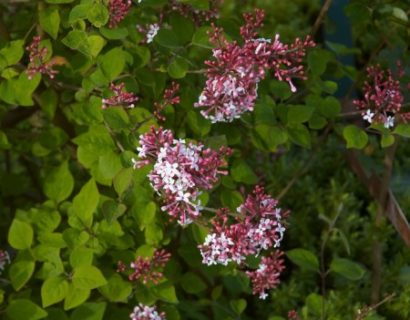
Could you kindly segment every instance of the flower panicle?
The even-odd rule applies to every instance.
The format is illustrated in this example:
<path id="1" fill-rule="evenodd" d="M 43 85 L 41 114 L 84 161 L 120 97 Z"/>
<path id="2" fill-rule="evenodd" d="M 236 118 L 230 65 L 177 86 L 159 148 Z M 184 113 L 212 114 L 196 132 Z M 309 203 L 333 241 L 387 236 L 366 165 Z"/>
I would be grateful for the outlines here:
<path id="1" fill-rule="evenodd" d="M 108 8 L 109 10 L 109 26 L 110 28 L 114 28 L 127 16 L 132 5 L 132 1 L 130 0 L 109 0 Z"/>
<path id="2" fill-rule="evenodd" d="M 129 108 L 134 108 L 136 103 L 139 99 L 134 93 L 126 92 L 124 91 L 125 85 L 124 83 L 119 83 L 121 84 L 116 85 L 113 83 L 111 83 L 110 88 L 114 93 L 114 95 L 108 98 L 106 98 L 102 99 L 102 109 L 106 109 L 110 106 L 121 106 L 126 105 L 128 109 Z"/>
<path id="3" fill-rule="evenodd" d="M 130 315 L 130 319 L 133 320 L 165 320 L 166 316 L 164 312 L 158 312 L 156 306 L 151 307 L 144 305 L 140 303 L 136 306 L 135 306 L 133 311 Z"/>
<path id="4" fill-rule="evenodd" d="M 175 105 L 180 103 L 180 96 L 178 95 L 179 89 L 180 91 L 180 86 L 177 82 L 173 81 L 170 86 L 166 89 L 165 90 L 163 96 L 163 100 L 160 102 L 155 102 L 154 105 L 155 110 L 154 111 L 154 116 L 160 121 L 166 121 L 165 117 L 162 113 L 163 110 L 166 106 L 171 105 Z"/>
<path id="5" fill-rule="evenodd" d="M 363 98 L 354 100 L 353 103 L 361 111 L 362 119 L 371 124 L 382 124 L 387 129 L 394 127 L 397 121 L 407 122 L 410 118 L 410 112 L 402 112 L 402 107 L 404 99 L 399 79 L 404 76 L 404 71 L 399 60 L 397 63 L 397 75 L 394 75 L 391 69 L 382 69 L 380 65 L 369 66 L 367 69 L 367 77 L 362 89 L 363 93 Z"/>
<path id="6" fill-rule="evenodd" d="M 41 46 L 41 36 L 35 36 L 32 41 L 30 45 L 25 48 L 29 53 L 29 63 L 26 72 L 30 81 L 37 73 L 48 75 L 52 80 L 59 71 L 53 69 L 53 67 L 56 63 L 52 60 L 47 61 L 48 50 L 46 46 Z"/>
<path id="7" fill-rule="evenodd" d="M 129 268 L 121 260 L 117 264 L 117 272 L 123 273 L 128 271 L 132 271 L 131 272 L 128 277 L 129 281 L 140 281 L 144 284 L 147 284 L 149 282 L 156 284 L 164 277 L 161 271 L 165 266 L 171 257 L 171 254 L 164 250 L 156 250 L 152 258 L 137 257 L 134 261 L 130 263 Z"/>

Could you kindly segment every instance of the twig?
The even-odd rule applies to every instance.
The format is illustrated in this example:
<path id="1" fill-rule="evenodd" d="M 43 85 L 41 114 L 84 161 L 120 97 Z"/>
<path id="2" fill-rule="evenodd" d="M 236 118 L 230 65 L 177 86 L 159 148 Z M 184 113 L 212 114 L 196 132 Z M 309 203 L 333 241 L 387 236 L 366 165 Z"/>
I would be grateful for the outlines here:
<path id="1" fill-rule="evenodd" d="M 325 16 L 329 9 L 332 2 L 332 0 L 326 0 L 322 7 L 316 20 L 312 29 L 311 34 L 314 35 L 319 29 L 325 17 Z"/>

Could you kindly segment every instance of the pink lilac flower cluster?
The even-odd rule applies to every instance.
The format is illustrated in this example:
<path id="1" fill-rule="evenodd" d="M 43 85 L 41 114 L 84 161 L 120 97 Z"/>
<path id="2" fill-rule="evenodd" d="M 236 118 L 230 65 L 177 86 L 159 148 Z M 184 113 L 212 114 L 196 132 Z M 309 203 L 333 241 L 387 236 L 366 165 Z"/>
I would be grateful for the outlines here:
<path id="1" fill-rule="evenodd" d="M 215 265 L 219 264 L 227 266 L 229 262 L 234 262 L 240 265 L 244 264 L 246 257 L 250 255 L 259 255 L 261 251 L 279 247 L 283 237 L 285 229 L 284 224 L 288 214 L 287 212 L 283 213 L 281 209 L 277 207 L 278 202 L 267 194 L 262 187 L 256 186 L 253 194 L 249 195 L 243 204 L 237 208 L 238 214 L 235 219 L 235 223 L 229 225 L 229 214 L 227 209 L 218 210 L 216 217 L 212 222 L 213 227 L 211 232 L 206 238 L 204 243 L 199 248 L 203 259 L 203 263 L 207 265 Z M 252 281 L 254 294 L 258 294 L 261 299 L 265 299 L 267 295 L 266 290 L 274 288 L 279 284 L 279 276 L 284 267 L 281 251 L 275 251 L 271 256 L 263 257 L 258 269 L 254 271 L 246 272 Z"/>
<path id="2" fill-rule="evenodd" d="M 123 83 L 116 85 L 113 83 L 111 83 L 110 88 L 114 93 L 115 94 L 111 97 L 106 99 L 102 99 L 102 109 L 106 109 L 109 106 L 114 106 L 127 105 L 128 108 L 133 108 L 135 107 L 134 103 L 138 101 L 139 99 L 135 94 L 127 92 L 124 92 L 124 90 L 125 84 Z"/>
<path id="3" fill-rule="evenodd" d="M 127 15 L 130 9 L 132 4 L 132 0 L 109 0 L 109 27 L 111 28 L 115 28 Z"/>
<path id="4" fill-rule="evenodd" d="M 227 209 L 222 209 L 217 212 L 216 217 L 213 221 L 213 230 L 206 238 L 204 244 L 199 246 L 204 264 L 210 265 L 219 264 L 226 265 L 231 261 L 241 264 L 248 255 L 258 255 L 262 250 L 266 250 L 273 247 L 278 248 L 283 237 L 285 229 L 283 222 L 288 213 L 283 214 L 281 209 L 277 207 L 277 201 L 265 193 L 262 187 L 256 186 L 253 194 L 249 195 L 244 203 L 237 208 L 238 213 L 235 223 L 229 225 Z"/>
<path id="5" fill-rule="evenodd" d="M 189 143 L 181 139 L 179 140 L 175 139 L 171 131 L 160 128 L 156 129 L 152 127 L 150 132 L 140 136 L 140 147 L 137 148 L 140 161 L 133 160 L 135 168 L 151 163 L 154 165 L 148 177 L 154 190 L 162 197 L 164 204 L 161 209 L 177 220 L 182 226 L 190 223 L 200 215 L 201 204 L 198 198 L 201 191 L 210 189 L 219 181 L 219 175 L 228 173 L 220 168 L 226 165 L 223 157 L 230 154 L 230 150 L 223 147 L 218 151 L 206 148 L 201 144 L 197 144 Z"/>
<path id="6" fill-rule="evenodd" d="M 306 79 L 302 62 L 307 49 L 316 46 L 309 36 L 304 40 L 296 39 L 292 45 L 282 44 L 277 34 L 274 40 L 255 37 L 259 34 L 255 31 L 263 25 L 264 11 L 257 9 L 254 14 L 244 14 L 245 25 L 241 27 L 240 32 L 244 42 L 242 46 L 235 41 L 230 42 L 224 37 L 222 29 L 215 26 L 210 34 L 210 42 L 216 46 L 213 50 L 214 59 L 205 61 L 208 66 L 206 84 L 195 107 L 204 108 L 201 112 L 204 117 L 214 122 L 230 122 L 239 117 L 245 112 L 253 110 L 257 96 L 258 83 L 265 78 L 267 72 L 271 71 L 278 80 L 288 82 L 293 92 L 297 90 L 292 81 L 293 78 Z"/>
<path id="7" fill-rule="evenodd" d="M 118 262 L 117 271 L 120 272 L 126 272 L 132 270 L 128 277 L 129 281 L 142 281 L 143 285 L 149 282 L 156 284 L 163 278 L 163 274 L 160 270 L 164 268 L 166 264 L 169 260 L 171 256 L 171 254 L 164 250 L 156 250 L 152 258 L 148 258 L 138 257 L 132 262 L 130 264 L 129 268 L 121 261 Z"/>
<path id="8" fill-rule="evenodd" d="M 166 106 L 171 105 L 179 104 L 180 102 L 180 98 L 178 94 L 179 88 L 180 90 L 180 86 L 177 82 L 172 82 L 170 87 L 166 88 L 163 95 L 163 100 L 160 102 L 155 102 L 154 104 L 155 112 L 154 110 L 154 115 L 157 119 L 161 121 L 165 121 L 165 117 L 161 114 L 162 111 Z"/>
<path id="9" fill-rule="evenodd" d="M 247 271 L 246 273 L 251 280 L 253 289 L 253 294 L 258 295 L 260 299 L 265 299 L 268 295 L 266 291 L 272 289 L 276 288 L 280 282 L 280 276 L 283 270 L 285 269 L 284 260 L 282 257 L 284 253 L 281 251 L 276 251 L 269 256 L 262 257 L 258 269 L 251 271 Z"/>
<path id="10" fill-rule="evenodd" d="M 48 49 L 45 47 L 41 47 L 41 36 L 34 36 L 32 43 L 25 48 L 29 53 L 29 64 L 26 71 L 29 79 L 32 79 L 37 73 L 43 74 L 47 74 L 52 80 L 59 71 L 52 69 L 55 64 L 52 60 L 47 62 L 46 61 L 48 53 Z"/>
<path id="11" fill-rule="evenodd" d="M 133 311 L 130 315 L 131 320 L 164 320 L 166 319 L 165 314 L 164 312 L 159 313 L 154 305 L 153 307 L 146 306 L 140 303 L 139 305 L 135 307 Z"/>
<path id="12" fill-rule="evenodd" d="M 367 78 L 362 89 L 363 91 L 363 99 L 354 100 L 353 102 L 361 112 L 363 119 L 369 123 L 379 124 L 380 122 L 387 129 L 394 127 L 396 121 L 399 120 L 406 121 L 410 119 L 410 113 L 400 113 L 404 98 L 401 89 L 399 80 L 394 77 L 390 69 L 384 70 L 378 65 L 367 67 Z M 404 74 L 400 69 L 400 65 L 398 65 L 399 69 L 398 77 L 400 77 Z"/>
<path id="13" fill-rule="evenodd" d="M 10 258 L 8 252 L 3 250 L 0 250 L 0 274 L 2 273 L 6 265 L 10 263 Z"/>

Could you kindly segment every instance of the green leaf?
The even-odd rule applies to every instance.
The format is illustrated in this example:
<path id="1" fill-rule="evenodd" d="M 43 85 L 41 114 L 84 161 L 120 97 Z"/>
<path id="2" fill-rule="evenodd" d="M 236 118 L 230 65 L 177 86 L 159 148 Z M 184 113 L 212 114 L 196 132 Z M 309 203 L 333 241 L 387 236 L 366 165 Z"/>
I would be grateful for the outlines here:
<path id="1" fill-rule="evenodd" d="M 101 177 L 106 180 L 112 180 L 115 176 L 122 168 L 120 157 L 119 155 L 114 152 L 109 152 L 104 155 L 100 156 L 98 162 L 98 170 L 100 174 Z"/>
<path id="2" fill-rule="evenodd" d="M 366 272 L 366 269 L 359 264 L 348 259 L 340 258 L 334 258 L 331 263 L 330 268 L 330 270 L 350 280 L 355 281 L 359 280 L 363 277 Z"/>
<path id="3" fill-rule="evenodd" d="M 109 28 L 102 27 L 100 30 L 100 32 L 106 39 L 113 40 L 118 40 L 126 38 L 128 35 L 129 34 L 127 29 L 125 28 L 117 27 L 113 29 Z"/>
<path id="4" fill-rule="evenodd" d="M 160 45 L 169 48 L 177 48 L 182 46 L 176 34 L 172 31 L 167 29 L 161 28 L 156 36 L 155 35 L 154 41 Z"/>
<path id="5" fill-rule="evenodd" d="M 92 57 L 97 57 L 100 52 L 104 46 L 105 46 L 106 42 L 101 36 L 97 35 L 92 35 L 88 37 L 89 49 L 89 51 Z"/>
<path id="6" fill-rule="evenodd" d="M 408 138 L 410 138 L 410 125 L 408 124 L 399 124 L 395 129 L 393 132 L 395 134 Z"/>
<path id="7" fill-rule="evenodd" d="M 9 149 L 11 146 L 9 142 L 6 134 L 2 131 L 0 131 L 0 149 Z"/>
<path id="8" fill-rule="evenodd" d="M 264 145 L 266 145 L 267 149 L 271 151 L 276 151 L 278 146 L 285 143 L 287 141 L 288 137 L 286 131 L 279 127 L 262 124 L 255 126 L 255 130 L 257 137 L 263 141 Z"/>
<path id="9" fill-rule="evenodd" d="M 6 310 L 7 317 L 11 320 L 36 320 L 45 318 L 47 316 L 47 312 L 34 303 L 29 300 L 25 299 L 18 299 L 16 300 L 12 300 L 8 306 Z"/>
<path id="10" fill-rule="evenodd" d="M 86 19 L 90 10 L 92 6 L 91 4 L 81 4 L 74 6 L 72 10 L 70 12 L 68 22 L 71 24 L 75 23 L 76 21 Z"/>
<path id="11" fill-rule="evenodd" d="M 85 247 L 81 247 L 74 248 L 70 255 L 70 264 L 73 268 L 77 268 L 81 266 L 88 266 L 92 265 L 93 257 L 93 250 Z"/>
<path id="12" fill-rule="evenodd" d="M 155 216 L 157 208 L 156 204 L 152 201 L 142 205 L 138 205 L 134 206 L 133 211 L 133 215 L 135 218 L 141 230 L 144 229 L 155 221 Z"/>
<path id="13" fill-rule="evenodd" d="M 354 125 L 349 125 L 344 128 L 343 132 L 343 136 L 347 143 L 347 148 L 352 148 L 361 149 L 365 147 L 367 145 L 368 141 L 368 137 L 366 133 L 361 129 Z"/>
<path id="14" fill-rule="evenodd" d="M 109 81 L 113 81 L 116 77 L 120 75 L 123 70 L 125 66 L 125 56 L 124 51 L 120 48 L 114 48 L 101 57 L 101 63 L 100 65 L 103 72 Z"/>
<path id="15" fill-rule="evenodd" d="M 245 299 L 238 299 L 236 300 L 232 300 L 230 301 L 230 305 L 233 311 L 238 315 L 242 314 L 245 309 L 246 309 L 247 303 Z"/>
<path id="16" fill-rule="evenodd" d="M 168 303 L 177 303 L 178 301 L 178 297 L 177 299 L 175 288 L 172 284 L 168 282 L 165 282 L 160 284 L 155 287 L 155 292 L 159 299 Z"/>
<path id="17" fill-rule="evenodd" d="M 181 285 L 184 290 L 188 293 L 195 294 L 203 291 L 206 290 L 207 286 L 205 282 L 197 275 L 191 272 L 186 272 L 181 279 Z"/>
<path id="18" fill-rule="evenodd" d="M 319 269 L 319 262 L 316 256 L 311 252 L 305 249 L 300 248 L 296 248 L 296 249 L 289 250 L 286 254 L 291 261 L 300 267 L 307 270 L 312 271 L 318 271 Z"/>
<path id="19" fill-rule="evenodd" d="M 60 23 L 60 17 L 58 9 L 55 7 L 49 7 L 43 11 L 40 11 L 39 18 L 40 25 L 44 30 L 46 32 L 54 39 L 57 39 Z"/>
<path id="20" fill-rule="evenodd" d="M 82 188 L 76 196 L 73 201 L 72 207 L 71 209 L 74 213 L 86 226 L 91 227 L 93 219 L 93 215 L 97 207 L 99 200 L 99 193 L 94 179 L 90 179 Z"/>
<path id="21" fill-rule="evenodd" d="M 64 310 L 68 310 L 76 307 L 80 305 L 89 298 L 90 293 L 90 289 L 76 288 L 73 284 L 69 284 L 68 292 L 64 301 Z"/>
<path id="22" fill-rule="evenodd" d="M 319 76 L 325 72 L 327 65 L 332 56 L 330 52 L 322 49 L 317 48 L 317 49 L 310 50 L 308 56 L 307 60 L 310 71 L 314 76 Z"/>
<path id="23" fill-rule="evenodd" d="M 205 48 L 212 49 L 212 47 L 209 41 L 209 37 L 208 32 L 212 30 L 210 29 L 212 28 L 205 26 L 197 29 L 192 38 L 192 43 L 193 45 Z"/>
<path id="24" fill-rule="evenodd" d="M 79 307 L 75 309 L 71 315 L 70 319 L 73 320 L 101 320 L 103 319 L 106 307 L 106 302 L 100 302 L 96 303 L 85 303 L 83 304 Z"/>
<path id="25" fill-rule="evenodd" d="M 14 289 L 18 291 L 26 284 L 33 274 L 35 267 L 35 263 L 33 259 L 25 259 L 13 263 L 10 268 L 9 272 L 9 276 Z"/>
<path id="26" fill-rule="evenodd" d="M 125 280 L 118 274 L 113 274 L 108 280 L 107 285 L 103 286 L 98 289 L 109 301 L 114 302 L 127 302 L 127 298 L 131 295 L 132 291 L 132 286 L 130 282 Z"/>
<path id="27" fill-rule="evenodd" d="M 74 274 L 72 278 L 73 283 L 76 288 L 83 289 L 87 289 L 89 290 L 100 287 L 107 284 L 106 280 L 99 269 L 93 266 L 82 265 L 74 269 Z"/>
<path id="28" fill-rule="evenodd" d="M 86 55 L 90 55 L 91 54 L 86 32 L 79 30 L 73 30 L 68 33 L 66 37 L 62 39 L 62 43 L 73 50 L 76 50 Z"/>
<path id="29" fill-rule="evenodd" d="M 24 40 L 15 40 L 7 43 L 7 45 L 0 50 L 0 70 L 1 70 L 7 67 L 15 64 L 19 62 L 24 54 Z"/>
<path id="30" fill-rule="evenodd" d="M 56 4 L 64 4 L 74 2 L 74 0 L 46 0 L 47 3 Z"/>
<path id="31" fill-rule="evenodd" d="M 132 168 L 125 168 L 121 170 L 120 170 L 116 176 L 114 178 L 113 182 L 114 188 L 118 195 L 121 196 L 130 186 L 132 182 L 133 172 L 134 174 L 134 169 Z"/>
<path id="32" fill-rule="evenodd" d="M 171 77 L 175 79 L 179 79 L 184 78 L 188 70 L 188 64 L 185 59 L 184 59 L 180 57 L 176 57 L 169 65 L 167 69 L 168 73 Z"/>
<path id="33" fill-rule="evenodd" d="M 21 250 L 28 249 L 31 247 L 33 240 L 33 230 L 31 226 L 27 223 L 19 220 L 15 218 L 12 223 L 9 230 L 8 237 L 8 242 L 13 248 Z"/>
<path id="34" fill-rule="evenodd" d="M 41 292 L 42 304 L 44 308 L 61 301 L 67 296 L 68 290 L 69 285 L 67 280 L 66 280 L 60 276 L 55 276 L 47 279 L 43 284 L 41 288 Z"/>
<path id="35" fill-rule="evenodd" d="M 109 12 L 107 8 L 104 4 L 100 3 L 94 3 L 88 12 L 87 18 L 95 27 L 99 28 L 101 27 L 107 23 L 109 19 Z"/>
<path id="36" fill-rule="evenodd" d="M 288 108 L 288 112 L 287 117 L 288 119 L 288 123 L 302 123 L 308 121 L 311 117 L 314 110 L 314 108 L 309 106 L 299 105 L 295 105 L 293 106 L 289 106 Z"/>
<path id="37" fill-rule="evenodd" d="M 237 160 L 232 164 L 231 171 L 231 175 L 232 177 L 235 181 L 244 183 L 249 184 L 254 184 L 257 182 L 258 178 L 251 168 L 245 161 L 241 160 Z"/>
<path id="38" fill-rule="evenodd" d="M 68 198 L 71 194 L 73 190 L 74 186 L 74 179 L 69 169 L 67 160 L 58 167 L 48 170 L 48 173 L 44 183 L 44 193 L 51 199 L 59 203 L 64 200 Z"/>
<path id="39" fill-rule="evenodd" d="M 391 146 L 395 141 L 395 139 L 394 135 L 390 134 L 383 134 L 381 138 L 381 147 L 384 148 Z"/>
<path id="40" fill-rule="evenodd" d="M 306 148 L 310 148 L 311 146 L 311 137 L 310 132 L 304 125 L 300 124 L 295 124 L 289 127 L 288 128 L 288 135 L 291 141 L 298 145 L 299 145 Z"/>
<path id="41" fill-rule="evenodd" d="M 40 106 L 43 111 L 47 116 L 49 119 L 53 119 L 57 108 L 58 101 L 58 97 L 55 91 L 50 88 L 47 88 L 49 89 L 43 91 L 40 96 L 40 100 L 39 102 Z"/>
<path id="42" fill-rule="evenodd" d="M 221 201 L 223 205 L 224 206 L 229 208 L 234 211 L 236 211 L 236 208 L 243 202 L 243 198 L 241 194 L 237 191 L 232 191 L 227 189 L 223 189 L 220 194 Z"/>
<path id="43" fill-rule="evenodd" d="M 41 80 L 41 75 L 37 74 L 30 80 L 25 72 L 21 72 L 18 78 L 13 78 L 6 81 L 2 81 L 0 85 L 0 99 L 4 100 L 7 103 L 11 104 L 15 104 L 23 106 L 32 106 L 34 103 L 32 99 L 32 94 L 38 86 Z"/>

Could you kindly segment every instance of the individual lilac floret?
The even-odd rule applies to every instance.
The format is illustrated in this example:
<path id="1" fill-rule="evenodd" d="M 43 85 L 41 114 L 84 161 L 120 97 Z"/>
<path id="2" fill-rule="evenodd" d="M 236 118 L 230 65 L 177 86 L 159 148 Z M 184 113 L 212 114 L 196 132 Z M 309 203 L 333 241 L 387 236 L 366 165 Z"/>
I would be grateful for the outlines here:
<path id="1" fill-rule="evenodd" d="M 231 122 L 246 112 L 253 110 L 257 96 L 258 84 L 270 70 L 278 80 L 288 82 L 293 92 L 297 90 L 292 81 L 295 78 L 306 79 L 302 62 L 307 48 L 316 46 L 314 42 L 308 37 L 303 41 L 297 38 L 292 45 L 282 44 L 277 34 L 273 42 L 271 39 L 257 38 L 256 30 L 263 25 L 264 11 L 257 9 L 254 14 L 244 14 L 245 25 L 241 27 L 240 32 L 244 41 L 243 45 L 239 45 L 236 41 L 230 42 L 224 37 L 222 28 L 212 25 L 213 30 L 210 34 L 210 42 L 215 45 L 213 52 L 213 59 L 204 62 L 208 65 L 206 85 L 194 106 L 202 109 L 202 115 L 213 122 Z"/>
<path id="2" fill-rule="evenodd" d="M 164 320 L 166 319 L 165 314 L 164 312 L 158 313 L 155 306 L 152 307 L 146 306 L 140 303 L 139 305 L 135 307 L 133 311 L 130 315 L 131 320 Z"/>
<path id="3" fill-rule="evenodd" d="M 238 207 L 238 215 L 234 224 L 229 224 L 227 209 L 222 209 L 217 212 L 216 217 L 213 221 L 213 227 L 211 232 L 206 238 L 204 244 L 199 246 L 204 264 L 211 265 L 221 264 L 226 265 L 231 262 L 242 263 L 248 255 L 259 255 L 261 251 L 279 247 L 285 231 L 284 223 L 287 213 L 282 213 L 281 209 L 277 208 L 277 201 L 265 193 L 263 187 L 257 186 L 252 195 L 249 195 L 244 203 Z"/>
<path id="4" fill-rule="evenodd" d="M 52 80 L 59 71 L 52 69 L 55 64 L 52 60 L 47 62 L 46 61 L 48 53 L 48 49 L 45 47 L 40 47 L 41 40 L 41 36 L 35 36 L 32 42 L 26 49 L 29 53 L 29 64 L 26 71 L 29 79 L 32 79 L 35 75 L 39 73 L 48 75 Z"/>
<path id="5" fill-rule="evenodd" d="M 138 31 L 144 35 L 145 35 L 145 39 L 144 39 L 140 42 L 144 43 L 148 43 L 146 44 L 152 43 L 154 39 L 158 33 L 160 29 L 160 24 L 158 23 L 151 23 L 153 24 L 141 25 L 137 24 L 136 27 Z"/>
<path id="6" fill-rule="evenodd" d="M 367 78 L 362 89 L 363 91 L 363 98 L 355 100 L 353 102 L 361 112 L 361 114 L 364 120 L 371 124 L 382 124 L 387 129 L 394 127 L 396 120 L 400 120 L 405 122 L 410 119 L 410 113 L 401 113 L 401 110 L 404 99 L 399 80 L 394 77 L 390 69 L 382 70 L 380 65 L 367 67 Z M 401 69 L 399 62 L 398 64 L 398 78 L 402 77 L 404 73 Z"/>
<path id="7" fill-rule="evenodd" d="M 253 294 L 258 295 L 260 299 L 265 299 L 268 295 L 267 291 L 271 289 L 275 289 L 280 282 L 280 276 L 285 268 L 283 256 L 283 251 L 276 251 L 268 257 L 262 257 L 261 261 L 257 270 L 251 271 L 247 271 L 246 273 L 251 280 L 253 289 Z"/>
<path id="8" fill-rule="evenodd" d="M 10 257 L 7 251 L 1 250 L 0 251 L 0 274 L 2 273 L 5 268 L 6 265 L 10 263 Z"/>
<path id="9" fill-rule="evenodd" d="M 156 250 L 152 258 L 137 257 L 134 261 L 130 263 L 129 268 L 121 261 L 118 262 L 117 272 L 125 272 L 131 270 L 131 272 L 128 277 L 129 281 L 142 281 L 143 285 L 149 282 L 156 284 L 163 278 L 163 274 L 161 271 L 169 260 L 171 256 L 167 251 L 163 250 Z"/>
<path id="10" fill-rule="evenodd" d="M 128 108 L 133 108 L 135 107 L 134 103 L 138 101 L 139 99 L 134 93 L 124 92 L 124 90 L 125 84 L 123 83 L 116 85 L 113 83 L 111 83 L 110 88 L 114 93 L 115 94 L 111 97 L 104 99 L 102 99 L 102 109 L 106 109 L 109 106 L 120 106 L 127 105 Z"/>
<path id="11" fill-rule="evenodd" d="M 109 0 L 109 27 L 111 28 L 115 28 L 126 16 L 131 8 L 132 2 L 131 0 Z"/>
<path id="12" fill-rule="evenodd" d="M 173 82 L 172 82 L 170 87 L 166 88 L 163 95 L 163 100 L 160 102 L 155 102 L 154 105 L 155 110 L 154 111 L 154 116 L 160 121 L 166 121 L 165 117 L 162 113 L 163 110 L 166 106 L 178 104 L 180 103 L 180 97 L 178 94 L 180 87 L 179 83 Z"/>
<path id="13" fill-rule="evenodd" d="M 140 136 L 140 145 L 137 149 L 139 153 L 139 161 L 134 161 L 134 167 L 137 168 L 152 163 L 153 167 L 148 177 L 154 190 L 160 195 L 163 200 L 164 204 L 161 209 L 177 220 L 182 226 L 190 223 L 200 215 L 201 205 L 200 201 L 198 200 L 201 190 L 209 190 L 218 182 L 220 174 L 227 174 L 221 167 L 226 165 L 223 157 L 230 154 L 230 150 L 223 147 L 218 151 L 206 148 L 201 144 L 197 144 L 189 143 L 184 140 L 175 140 L 170 130 L 156 129 L 152 127 L 150 132 Z"/>

